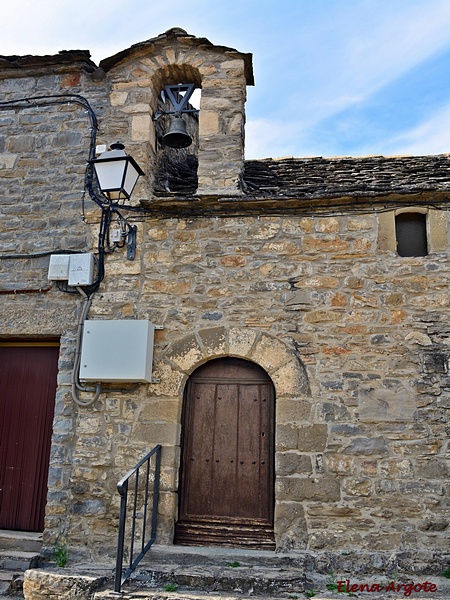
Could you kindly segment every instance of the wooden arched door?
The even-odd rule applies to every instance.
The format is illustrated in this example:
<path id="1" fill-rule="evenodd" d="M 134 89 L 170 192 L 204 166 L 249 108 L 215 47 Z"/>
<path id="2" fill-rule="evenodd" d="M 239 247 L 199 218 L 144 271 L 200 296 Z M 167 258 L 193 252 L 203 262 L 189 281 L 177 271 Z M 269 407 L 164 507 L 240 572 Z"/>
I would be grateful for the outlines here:
<path id="1" fill-rule="evenodd" d="M 274 549 L 273 517 L 274 507 L 274 387 L 267 373 L 255 363 L 235 358 L 222 358 L 213 360 L 198 368 L 191 376 L 186 387 L 183 412 L 181 466 L 179 496 L 179 516 L 175 531 L 175 543 L 193 545 L 222 545 Z"/>

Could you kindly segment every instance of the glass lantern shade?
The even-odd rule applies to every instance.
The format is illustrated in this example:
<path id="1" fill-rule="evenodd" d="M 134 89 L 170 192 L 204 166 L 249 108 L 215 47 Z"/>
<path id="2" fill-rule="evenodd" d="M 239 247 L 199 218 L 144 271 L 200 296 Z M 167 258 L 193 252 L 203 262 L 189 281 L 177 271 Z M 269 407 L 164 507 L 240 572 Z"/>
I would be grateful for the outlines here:
<path id="1" fill-rule="evenodd" d="M 102 192 L 106 194 L 110 200 L 118 200 L 124 197 L 130 199 L 132 193 L 138 178 L 144 174 L 134 159 L 125 153 L 123 144 L 116 143 L 111 146 L 112 149 L 103 153 L 96 159 L 88 161 L 94 166 L 99 186 Z"/>

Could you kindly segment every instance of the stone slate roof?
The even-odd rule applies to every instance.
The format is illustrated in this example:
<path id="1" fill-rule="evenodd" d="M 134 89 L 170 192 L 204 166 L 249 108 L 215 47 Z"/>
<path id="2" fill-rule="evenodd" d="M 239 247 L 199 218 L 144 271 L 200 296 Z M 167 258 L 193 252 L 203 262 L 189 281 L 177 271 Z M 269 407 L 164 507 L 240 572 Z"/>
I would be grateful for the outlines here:
<path id="1" fill-rule="evenodd" d="M 148 212 L 156 217 L 174 216 L 227 215 L 316 214 L 333 210 L 365 211 L 369 209 L 402 206 L 431 206 L 444 208 L 450 201 L 450 155 L 434 156 L 375 157 L 293 158 L 249 160 L 245 162 L 241 193 L 225 197 L 214 195 L 197 194 L 190 187 L 180 184 L 177 192 L 157 191 L 155 197 L 141 202 Z M 189 182 L 189 178 L 184 177 L 184 181 Z"/>
<path id="2" fill-rule="evenodd" d="M 414 194 L 424 192 L 450 192 L 450 155 L 431 156 L 375 157 L 294 158 L 251 160 L 245 162 L 244 177 L 245 195 L 256 197 L 332 198 L 347 196 L 368 197 L 395 194 Z"/>
<path id="3" fill-rule="evenodd" d="M 76 71 L 82 69 L 90 73 L 94 72 L 97 68 L 94 62 L 90 60 L 90 52 L 87 50 L 72 50 L 68 51 L 61 51 L 55 55 L 33 56 L 35 55 L 15 56 L 0 56 L 0 77 L 26 77 L 29 73 L 33 75 L 41 73 L 48 73 Z"/>

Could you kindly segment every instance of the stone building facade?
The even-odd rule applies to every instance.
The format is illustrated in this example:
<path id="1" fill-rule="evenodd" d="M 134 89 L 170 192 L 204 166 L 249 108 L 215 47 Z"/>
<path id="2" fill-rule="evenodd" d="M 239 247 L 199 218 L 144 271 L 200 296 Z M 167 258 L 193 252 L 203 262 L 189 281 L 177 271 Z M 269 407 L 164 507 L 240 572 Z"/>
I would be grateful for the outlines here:
<path id="1" fill-rule="evenodd" d="M 63 539 L 72 557 L 106 558 L 114 555 L 119 507 L 116 483 L 156 443 L 163 446 L 158 543 L 172 545 L 179 513 L 180 469 L 184 431 L 183 401 L 187 384 L 198 368 L 216 359 L 241 359 L 262 368 L 273 383 L 275 410 L 273 417 L 273 527 L 276 550 L 372 556 L 399 554 L 412 564 L 423 563 L 439 569 L 449 552 L 449 432 L 450 378 L 447 371 L 450 352 L 448 245 L 449 156 L 244 160 L 245 86 L 253 84 L 251 57 L 174 29 L 105 60 L 97 67 L 83 51 L 64 52 L 52 57 L 1 57 L 0 62 L 0 241 L 0 342 L 3 347 L 51 342 L 60 346 L 50 452 L 44 538 L 48 550 Z M 89 407 L 75 404 L 71 391 L 78 325 L 85 298 L 48 280 L 49 255 L 61 252 L 104 252 L 104 276 L 92 294 L 88 320 L 147 320 L 164 328 L 155 332 L 154 381 L 124 392 L 106 391 Z M 96 205 L 85 191 L 85 174 L 93 126 L 88 106 L 98 118 L 97 143 L 109 144 L 119 139 L 144 171 L 129 202 L 115 208 Z M 197 130 L 189 174 L 192 189 L 184 190 L 175 150 L 166 161 L 154 116 L 163 86 L 190 83 L 201 89 L 200 111 L 188 124 Z M 424 215 L 427 251 L 425 256 L 398 256 L 395 219 L 403 213 Z M 127 261 L 127 248 L 112 245 L 98 229 L 137 226 L 136 258 Z M 80 393 L 87 403 L 92 394 Z"/>

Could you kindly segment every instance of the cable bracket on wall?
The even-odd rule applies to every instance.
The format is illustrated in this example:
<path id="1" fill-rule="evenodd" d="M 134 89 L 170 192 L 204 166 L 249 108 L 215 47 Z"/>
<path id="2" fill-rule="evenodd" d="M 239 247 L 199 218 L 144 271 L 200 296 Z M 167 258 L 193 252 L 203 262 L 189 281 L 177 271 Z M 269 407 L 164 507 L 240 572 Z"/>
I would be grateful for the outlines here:
<path id="1" fill-rule="evenodd" d="M 129 227 L 127 238 L 127 260 L 134 260 L 136 255 L 136 248 L 137 228 L 136 224 Z"/>

